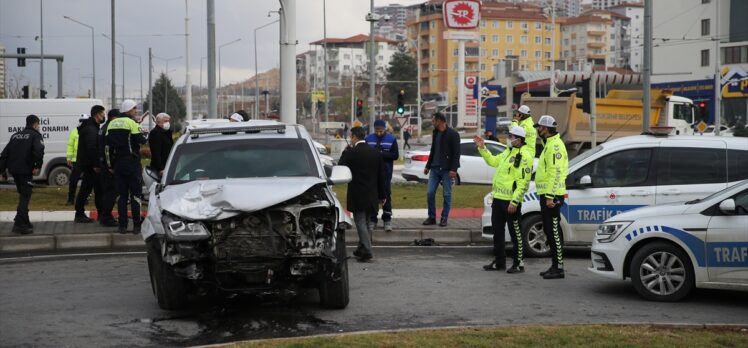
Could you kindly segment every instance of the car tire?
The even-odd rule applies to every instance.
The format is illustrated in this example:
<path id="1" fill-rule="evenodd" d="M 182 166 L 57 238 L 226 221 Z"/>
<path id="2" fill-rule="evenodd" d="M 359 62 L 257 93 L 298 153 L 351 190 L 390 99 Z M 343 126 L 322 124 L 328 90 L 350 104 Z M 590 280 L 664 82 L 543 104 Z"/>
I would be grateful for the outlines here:
<path id="1" fill-rule="evenodd" d="M 70 168 L 63 165 L 59 165 L 61 166 L 54 167 L 50 172 L 48 176 L 48 186 L 67 186 L 70 182 L 71 172 Z"/>
<path id="2" fill-rule="evenodd" d="M 176 276 L 172 266 L 163 261 L 157 239 L 153 238 L 148 244 L 148 264 L 151 282 L 152 290 L 158 302 L 160 308 L 167 310 L 179 310 L 185 308 L 188 302 L 187 289 L 187 283 L 185 279 Z"/>
<path id="3" fill-rule="evenodd" d="M 532 214 L 523 217 L 520 223 L 520 227 L 522 232 L 524 255 L 527 257 L 536 258 L 544 258 L 550 256 L 551 252 L 547 239 L 543 230 L 542 216 L 539 214 Z"/>
<path id="4" fill-rule="evenodd" d="M 673 302 L 681 300 L 689 295 L 695 286 L 695 277 L 692 263 L 689 256 L 681 248 L 666 242 L 654 242 L 644 246 L 637 251 L 632 258 L 629 268 L 633 286 L 640 295 L 647 300 L 652 301 Z M 663 268 L 657 267 L 661 263 L 670 265 Z"/>
<path id="5" fill-rule="evenodd" d="M 349 281 L 348 276 L 347 253 L 345 243 L 345 230 L 341 230 L 337 232 L 335 256 L 338 262 L 334 266 L 338 275 L 337 279 L 331 279 L 327 272 L 323 273 L 319 288 L 320 302 L 322 307 L 330 309 L 342 309 L 346 308 L 349 302 Z"/>

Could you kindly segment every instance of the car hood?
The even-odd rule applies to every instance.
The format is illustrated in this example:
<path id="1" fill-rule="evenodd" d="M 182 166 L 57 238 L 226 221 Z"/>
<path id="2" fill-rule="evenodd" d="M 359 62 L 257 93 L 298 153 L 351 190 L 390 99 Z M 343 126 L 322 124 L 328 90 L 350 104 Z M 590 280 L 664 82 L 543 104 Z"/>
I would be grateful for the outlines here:
<path id="1" fill-rule="evenodd" d="M 650 206 L 642 207 L 627 211 L 616 215 L 605 221 L 633 221 L 638 219 L 659 216 L 680 215 L 693 206 L 694 205 L 687 205 L 682 202 L 677 203 L 672 203 L 655 206 Z"/>
<path id="2" fill-rule="evenodd" d="M 312 177 L 286 178 L 275 177 L 267 178 L 226 179 L 220 180 L 197 181 L 176 185 L 167 186 L 159 195 L 159 201 L 161 209 L 183 218 L 191 220 L 218 220 L 231 217 L 243 212 L 254 212 L 286 201 L 302 194 L 315 185 L 326 183 L 323 179 Z"/>

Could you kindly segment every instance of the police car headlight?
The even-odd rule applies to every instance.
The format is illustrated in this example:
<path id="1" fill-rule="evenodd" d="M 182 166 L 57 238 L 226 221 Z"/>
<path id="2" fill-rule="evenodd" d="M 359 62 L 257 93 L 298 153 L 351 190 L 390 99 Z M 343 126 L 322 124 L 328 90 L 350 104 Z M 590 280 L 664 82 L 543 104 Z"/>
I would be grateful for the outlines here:
<path id="1" fill-rule="evenodd" d="M 604 223 L 599 226 L 596 233 L 597 237 L 597 241 L 601 243 L 606 243 L 614 241 L 629 225 L 631 225 L 632 221 L 621 221 L 617 222 Z"/>
<path id="2" fill-rule="evenodd" d="M 192 241 L 208 239 L 211 235 L 205 224 L 199 222 L 185 221 L 169 213 L 165 212 L 162 219 L 167 236 L 172 240 L 179 241 Z"/>

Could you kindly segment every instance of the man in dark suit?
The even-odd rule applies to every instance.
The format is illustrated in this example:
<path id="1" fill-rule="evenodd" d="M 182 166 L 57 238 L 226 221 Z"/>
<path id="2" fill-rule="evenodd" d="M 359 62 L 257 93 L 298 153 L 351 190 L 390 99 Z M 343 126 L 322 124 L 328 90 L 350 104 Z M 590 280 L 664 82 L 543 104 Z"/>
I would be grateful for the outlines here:
<path id="1" fill-rule="evenodd" d="M 338 163 L 349 167 L 352 174 L 352 181 L 348 184 L 347 193 L 347 210 L 352 212 L 359 238 L 359 246 L 353 254 L 359 261 L 363 262 L 372 259 L 371 235 L 372 231 L 368 225 L 372 211 L 377 211 L 380 204 L 385 204 L 384 174 L 383 161 L 380 153 L 366 144 L 365 140 L 366 134 L 362 127 L 353 127 L 350 132 L 351 145 L 343 152 Z"/>

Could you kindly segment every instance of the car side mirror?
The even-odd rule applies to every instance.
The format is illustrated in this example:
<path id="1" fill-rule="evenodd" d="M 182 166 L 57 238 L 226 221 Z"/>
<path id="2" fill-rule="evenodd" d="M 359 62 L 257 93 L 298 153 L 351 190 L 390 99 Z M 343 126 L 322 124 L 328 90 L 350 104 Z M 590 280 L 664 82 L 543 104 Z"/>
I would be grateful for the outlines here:
<path id="1" fill-rule="evenodd" d="M 331 175 L 328 178 L 328 183 L 333 185 L 340 184 L 345 184 L 349 183 L 352 179 L 352 175 L 350 169 L 346 166 L 337 165 L 332 167 Z"/>
<path id="2" fill-rule="evenodd" d="M 728 215 L 732 215 L 736 213 L 736 207 L 734 199 L 729 199 L 722 201 L 719 205 L 719 210 L 723 213 Z"/>

